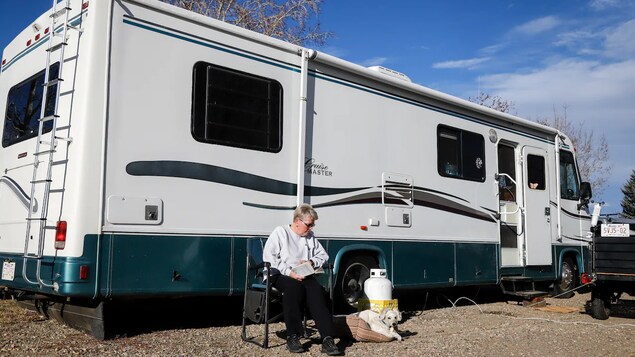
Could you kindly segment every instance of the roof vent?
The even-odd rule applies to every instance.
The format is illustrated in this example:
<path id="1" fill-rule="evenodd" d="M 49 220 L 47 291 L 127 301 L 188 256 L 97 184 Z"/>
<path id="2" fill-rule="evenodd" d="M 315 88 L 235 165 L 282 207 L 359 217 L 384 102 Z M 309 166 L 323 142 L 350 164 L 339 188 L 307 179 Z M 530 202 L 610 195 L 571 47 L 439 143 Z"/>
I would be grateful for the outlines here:
<path id="1" fill-rule="evenodd" d="M 391 77 L 411 83 L 412 82 L 409 77 L 404 74 L 382 66 L 370 66 L 372 67 L 368 67 L 368 69 L 387 75 Z"/>

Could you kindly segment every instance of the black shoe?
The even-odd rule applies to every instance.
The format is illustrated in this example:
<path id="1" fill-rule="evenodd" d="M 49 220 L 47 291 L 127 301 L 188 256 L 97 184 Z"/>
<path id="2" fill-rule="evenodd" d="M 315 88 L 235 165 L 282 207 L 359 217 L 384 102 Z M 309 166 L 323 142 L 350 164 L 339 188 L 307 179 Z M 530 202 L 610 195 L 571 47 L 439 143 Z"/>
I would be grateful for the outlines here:
<path id="1" fill-rule="evenodd" d="M 301 343 L 298 336 L 296 335 L 292 335 L 287 338 L 287 349 L 292 353 L 300 353 L 305 352 L 304 346 Z"/>
<path id="2" fill-rule="evenodd" d="M 328 336 L 323 339 L 321 350 L 321 351 L 329 356 L 338 356 L 343 355 L 343 353 L 338 347 L 335 343 L 332 337 Z"/>

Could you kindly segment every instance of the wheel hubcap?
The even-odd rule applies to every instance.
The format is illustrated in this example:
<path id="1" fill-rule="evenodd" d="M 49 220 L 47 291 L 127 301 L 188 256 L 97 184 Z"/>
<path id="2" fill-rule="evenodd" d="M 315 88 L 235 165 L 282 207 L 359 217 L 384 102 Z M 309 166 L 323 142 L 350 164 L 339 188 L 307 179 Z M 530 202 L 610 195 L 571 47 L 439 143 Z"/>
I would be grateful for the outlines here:
<path id="1" fill-rule="evenodd" d="M 573 273 L 571 268 L 568 263 L 563 263 L 561 271 L 561 281 L 560 285 L 563 290 L 567 290 L 571 288 L 573 283 Z"/>

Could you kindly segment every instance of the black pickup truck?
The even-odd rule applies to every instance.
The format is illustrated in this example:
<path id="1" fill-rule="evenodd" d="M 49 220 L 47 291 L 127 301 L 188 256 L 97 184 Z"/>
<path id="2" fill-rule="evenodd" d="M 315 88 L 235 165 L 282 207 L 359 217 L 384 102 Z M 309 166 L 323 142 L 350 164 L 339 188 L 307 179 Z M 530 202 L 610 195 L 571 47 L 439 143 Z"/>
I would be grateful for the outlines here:
<path id="1" fill-rule="evenodd" d="M 617 216 L 603 216 L 597 226 L 593 240 L 593 263 L 592 270 L 596 280 L 592 292 L 591 313 L 594 318 L 603 320 L 609 317 L 612 303 L 618 302 L 623 292 L 635 297 L 635 220 L 627 219 Z"/>

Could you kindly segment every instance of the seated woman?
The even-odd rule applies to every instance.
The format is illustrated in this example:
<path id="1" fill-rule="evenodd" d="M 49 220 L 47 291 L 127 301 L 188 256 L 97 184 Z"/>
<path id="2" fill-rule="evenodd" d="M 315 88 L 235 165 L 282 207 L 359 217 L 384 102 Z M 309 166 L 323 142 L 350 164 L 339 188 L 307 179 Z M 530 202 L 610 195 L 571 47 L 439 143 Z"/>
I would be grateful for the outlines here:
<path id="1" fill-rule="evenodd" d="M 306 351 L 298 338 L 303 332 L 303 325 L 304 307 L 307 306 L 310 313 L 322 338 L 322 351 L 330 356 L 342 354 L 333 339 L 335 329 L 332 316 L 322 287 L 314 276 L 301 276 L 292 271 L 293 268 L 307 261 L 315 268 L 322 266 L 329 258 L 324 248 L 315 237 L 312 230 L 318 217 L 317 212 L 308 204 L 302 204 L 295 209 L 292 224 L 276 227 L 269 237 L 265 245 L 263 253 L 263 261 L 271 263 L 271 285 L 283 293 L 283 312 L 287 335 L 287 347 L 290 352 L 299 353 Z"/>

